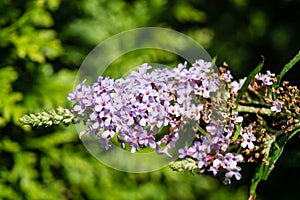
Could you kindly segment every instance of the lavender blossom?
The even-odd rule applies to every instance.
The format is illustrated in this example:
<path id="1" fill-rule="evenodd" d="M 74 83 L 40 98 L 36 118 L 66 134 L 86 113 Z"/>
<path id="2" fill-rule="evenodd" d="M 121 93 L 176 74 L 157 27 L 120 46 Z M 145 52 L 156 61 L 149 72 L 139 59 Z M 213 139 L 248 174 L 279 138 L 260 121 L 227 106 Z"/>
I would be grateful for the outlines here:
<path id="1" fill-rule="evenodd" d="M 260 81 L 265 85 L 269 85 L 267 86 L 273 85 L 273 79 L 275 76 L 275 74 L 270 72 L 269 69 L 266 74 L 263 74 L 259 73 L 255 76 L 255 80 L 256 79 Z"/>
<path id="2" fill-rule="evenodd" d="M 226 83 L 227 82 L 232 82 L 230 81 L 234 78 L 233 77 L 228 69 L 226 73 L 225 73 L 223 77 L 224 77 Z"/>
<path id="3" fill-rule="evenodd" d="M 271 110 L 274 112 L 278 113 L 279 111 L 280 113 L 283 107 L 282 103 L 278 101 L 274 101 L 272 104 Z"/>
<path id="4" fill-rule="evenodd" d="M 167 69 L 156 69 L 149 73 L 150 65 L 144 64 L 124 78 L 116 80 L 111 79 L 107 77 L 99 77 L 97 82 L 90 86 L 86 86 L 84 81 L 75 88 L 75 91 L 69 94 L 69 100 L 74 103 L 72 112 L 81 119 L 87 128 L 81 132 L 80 137 L 88 133 L 92 136 L 97 136 L 100 142 L 107 149 L 111 146 L 110 140 L 116 136 L 122 147 L 130 146 L 132 154 L 143 148 L 148 148 L 156 149 L 157 154 L 165 154 L 170 157 L 169 149 L 174 148 L 181 135 L 179 133 L 180 126 L 186 118 L 197 122 L 203 120 L 206 124 L 205 130 L 207 131 L 207 135 L 202 135 L 189 146 L 179 149 L 179 159 L 191 158 L 195 160 L 201 173 L 207 172 L 211 172 L 215 175 L 225 172 L 226 174 L 225 178 L 230 180 L 232 176 L 239 178 L 239 168 L 236 164 L 244 160 L 240 157 L 236 157 L 230 153 L 226 152 L 228 148 L 237 123 L 241 123 L 244 119 L 235 112 L 229 116 L 224 113 L 223 116 L 230 119 L 228 123 L 224 123 L 213 118 L 211 110 L 205 106 L 202 102 L 208 102 L 212 96 L 219 88 L 222 81 L 231 82 L 232 76 L 228 70 L 222 78 L 211 71 L 212 63 L 201 60 L 197 60 L 191 67 L 187 69 L 187 63 L 180 64 L 175 68 L 171 70 Z M 166 126 L 170 127 L 169 131 L 165 133 L 161 139 L 157 139 L 155 130 Z M 234 83 L 232 82 L 231 90 L 235 92 L 240 88 L 244 80 L 240 80 L 235 90 Z M 250 148 L 252 144 L 247 144 Z"/>
<path id="5" fill-rule="evenodd" d="M 136 152 L 141 147 L 149 146 L 156 148 L 158 153 L 164 153 L 170 156 L 167 151 L 174 146 L 179 137 L 178 131 L 181 120 L 186 119 L 199 120 L 201 116 L 201 111 L 204 105 L 195 105 L 194 100 L 191 96 L 196 94 L 200 97 L 209 98 L 210 94 L 216 91 L 218 82 L 216 79 L 210 79 L 205 75 L 210 71 L 211 63 L 201 60 L 197 60 L 190 69 L 187 69 L 187 63 L 180 64 L 175 68 L 171 70 L 165 69 L 156 69 L 149 73 L 148 70 L 152 68 L 147 64 L 143 64 L 138 70 L 131 73 L 123 79 L 114 80 L 107 77 L 99 77 L 97 82 L 91 86 L 85 86 L 85 80 L 75 88 L 75 91 L 69 94 L 69 100 L 74 101 L 73 113 L 77 115 L 83 121 L 87 128 L 80 133 L 81 137 L 87 133 L 94 135 L 102 135 L 101 139 L 107 139 L 107 142 L 117 134 L 120 142 L 124 145 L 126 144 L 132 147 L 132 152 Z M 174 131 L 165 135 L 160 141 L 155 141 L 155 133 L 150 130 L 170 125 Z M 202 91 L 200 94 L 195 91 L 200 88 Z M 146 137 L 144 131 L 148 132 Z M 160 147 L 163 143 L 164 148 Z M 158 80 L 154 77 L 160 77 Z"/>
<path id="6" fill-rule="evenodd" d="M 248 147 L 248 149 L 254 149 L 254 144 L 252 143 L 256 141 L 256 137 L 253 135 L 252 130 L 252 126 L 250 126 L 245 133 L 241 133 L 241 135 L 244 141 L 242 142 L 241 146 L 244 148 Z"/>

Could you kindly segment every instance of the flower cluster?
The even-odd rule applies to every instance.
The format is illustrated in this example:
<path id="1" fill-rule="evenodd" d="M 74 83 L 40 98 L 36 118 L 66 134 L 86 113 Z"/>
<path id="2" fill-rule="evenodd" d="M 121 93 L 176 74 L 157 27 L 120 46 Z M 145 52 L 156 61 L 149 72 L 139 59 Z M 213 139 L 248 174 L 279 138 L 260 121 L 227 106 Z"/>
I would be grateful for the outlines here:
<path id="1" fill-rule="evenodd" d="M 109 78 L 99 77 L 97 82 L 90 86 L 86 86 L 84 81 L 76 87 L 75 91 L 70 93 L 68 99 L 74 102 L 73 110 L 72 111 L 79 119 L 83 121 L 87 128 L 80 133 L 80 137 L 87 133 L 97 137 L 106 144 L 106 148 L 109 148 L 109 140 L 117 134 L 118 140 L 124 148 L 126 144 L 131 147 L 131 152 L 135 152 L 141 148 L 149 147 L 157 150 L 158 153 L 164 153 L 170 156 L 168 149 L 173 147 L 179 138 L 179 131 L 182 120 L 187 119 L 198 121 L 200 117 L 203 106 L 201 102 L 201 98 L 209 98 L 212 93 L 218 90 L 219 80 L 214 76 L 206 75 L 211 71 L 212 63 L 201 60 L 197 60 L 191 67 L 187 68 L 187 63 L 180 64 L 175 68 L 171 70 L 167 69 L 155 69 L 150 73 L 151 66 L 144 64 L 123 79 L 114 80 Z M 155 138 L 156 132 L 163 127 L 170 127 L 167 133 L 158 141 Z"/>
<path id="2" fill-rule="evenodd" d="M 300 132 L 300 90 L 295 86 L 291 86 L 288 81 L 281 82 L 282 77 L 300 58 L 300 51 L 284 68 L 281 73 L 277 76 L 269 71 L 265 74 L 258 72 L 262 67 L 262 62 L 246 78 L 234 80 L 225 61 L 218 71 L 214 71 L 214 63 L 198 59 L 191 65 L 185 62 L 172 69 L 153 69 L 148 64 L 144 64 L 124 78 L 115 80 L 108 77 L 98 77 L 97 82 L 87 86 L 85 81 L 76 86 L 75 90 L 69 93 L 68 99 L 74 103 L 71 109 L 60 108 L 51 111 L 25 115 L 18 120 L 23 124 L 34 126 L 51 126 L 61 124 L 67 125 L 82 122 L 86 126 L 79 134 L 80 138 L 88 134 L 92 137 L 98 139 L 100 144 L 108 150 L 114 142 L 134 153 L 144 148 L 155 149 L 158 154 L 162 154 L 172 157 L 174 150 L 178 152 L 178 158 L 169 164 L 170 169 L 180 172 L 187 171 L 200 174 L 205 173 L 220 177 L 226 183 L 230 183 L 233 178 L 240 180 L 242 176 L 242 170 L 239 163 L 257 163 L 256 171 L 251 182 L 249 199 L 255 199 L 258 182 L 267 179 L 288 140 Z M 195 131 L 191 142 L 190 134 L 187 129 Z M 188 139 L 177 143 L 178 139 Z"/>
<path id="3" fill-rule="evenodd" d="M 153 69 L 148 64 L 144 64 L 124 78 L 114 80 L 108 77 L 99 77 L 96 83 L 90 86 L 86 86 L 85 81 L 78 85 L 73 92 L 70 92 L 68 99 L 74 103 L 71 112 L 77 120 L 81 120 L 87 127 L 80 134 L 80 138 L 89 133 L 92 137 L 97 137 L 107 150 L 111 146 L 111 138 L 116 138 L 123 148 L 130 147 L 132 154 L 143 148 L 155 149 L 158 154 L 165 154 L 171 157 L 169 149 L 174 147 L 179 138 L 186 136 L 178 134 L 186 120 L 192 120 L 197 124 L 195 128 L 195 137 L 192 143 L 179 149 L 179 161 L 186 161 L 187 169 L 197 168 L 200 173 L 211 173 L 215 175 L 224 175 L 225 182 L 230 183 L 232 177 L 238 180 L 241 178 L 239 163 L 244 162 L 253 162 L 264 157 L 265 138 L 271 134 L 263 128 L 263 119 L 257 122 L 245 121 L 245 112 L 259 114 L 276 115 L 284 110 L 280 94 L 277 100 L 268 98 L 272 92 L 272 86 L 276 81 L 275 75 L 268 71 L 264 74 L 258 73 L 248 87 L 249 91 L 245 93 L 244 98 L 239 103 L 244 104 L 237 107 L 236 102 L 237 94 L 245 82 L 246 78 L 235 81 L 228 68 L 220 67 L 221 74 L 214 71 L 212 62 L 207 62 L 200 59 L 189 67 L 186 62 L 172 69 Z M 257 103 L 258 100 L 263 100 L 267 108 L 262 109 L 248 106 Z M 184 164 L 180 163 L 180 168 L 184 168 Z"/>
<path id="4" fill-rule="evenodd" d="M 237 141 L 243 141 L 241 146 L 246 149 L 254 148 L 253 139 L 254 137 L 250 129 L 247 131 L 242 128 L 243 127 L 238 128 L 243 121 L 243 116 L 238 116 L 236 112 L 232 112 L 228 114 L 225 109 L 214 111 L 216 112 L 220 112 L 222 116 L 215 119 L 218 115 L 212 114 L 211 116 L 208 121 L 204 116 L 200 121 L 200 125 L 204 126 L 205 130 L 198 126 L 198 135 L 192 145 L 179 149 L 179 158 L 185 159 L 190 158 L 194 159 L 197 163 L 199 169 L 199 173 L 211 172 L 214 175 L 226 174 L 224 181 L 229 184 L 232 176 L 234 176 L 238 181 L 241 177 L 241 174 L 238 172 L 242 169 L 237 164 L 243 161 L 243 156 L 236 152 L 234 153 L 229 151 L 229 147 L 233 145 L 234 141 L 233 137 L 240 137 L 244 138 Z M 209 105 L 207 109 L 212 113 L 214 112 Z M 253 140 L 249 140 L 248 136 L 249 137 Z"/>

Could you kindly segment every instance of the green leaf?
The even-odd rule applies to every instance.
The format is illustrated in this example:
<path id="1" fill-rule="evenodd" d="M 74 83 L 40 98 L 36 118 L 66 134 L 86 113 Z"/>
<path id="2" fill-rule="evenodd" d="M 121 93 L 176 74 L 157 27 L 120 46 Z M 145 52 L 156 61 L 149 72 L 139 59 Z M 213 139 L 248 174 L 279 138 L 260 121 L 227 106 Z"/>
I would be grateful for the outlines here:
<path id="1" fill-rule="evenodd" d="M 281 72 L 277 77 L 277 82 L 276 82 L 274 87 L 277 88 L 278 88 L 278 87 L 280 84 L 282 77 L 297 63 L 300 59 L 300 50 L 297 55 L 288 63 L 286 64 Z"/>
<path id="2" fill-rule="evenodd" d="M 247 90 L 250 83 L 254 77 L 259 71 L 260 73 L 260 71 L 264 64 L 264 57 L 261 63 L 259 63 L 259 64 L 249 75 L 241 88 L 238 93 L 238 95 L 236 101 L 236 105 L 238 108 L 238 103 L 239 101 L 245 93 Z"/>
<path id="3" fill-rule="evenodd" d="M 233 141 L 237 141 L 236 140 L 240 134 L 241 129 L 242 127 L 242 123 L 240 123 L 237 128 L 233 137 Z"/>
<path id="4" fill-rule="evenodd" d="M 212 61 L 212 66 L 214 66 L 215 65 L 217 60 L 217 56 L 215 56 L 213 57 L 211 63 Z"/>
<path id="5" fill-rule="evenodd" d="M 259 182 L 263 180 L 267 180 L 268 177 L 273 169 L 275 165 L 275 164 L 281 155 L 288 140 L 290 139 L 299 132 L 300 132 L 300 128 L 298 128 L 288 135 L 284 135 L 284 136 L 279 138 L 277 142 L 273 138 L 271 149 L 270 147 L 269 155 L 266 160 L 268 162 L 268 166 L 263 162 L 261 162 L 259 166 L 257 168 L 254 176 L 252 180 L 252 183 L 250 189 L 250 194 L 254 199 L 256 195 L 256 189 Z"/>
<path id="6" fill-rule="evenodd" d="M 207 136 L 207 134 L 205 130 L 201 127 L 198 125 L 197 126 L 197 130 L 198 128 L 199 132 L 205 136 Z"/>

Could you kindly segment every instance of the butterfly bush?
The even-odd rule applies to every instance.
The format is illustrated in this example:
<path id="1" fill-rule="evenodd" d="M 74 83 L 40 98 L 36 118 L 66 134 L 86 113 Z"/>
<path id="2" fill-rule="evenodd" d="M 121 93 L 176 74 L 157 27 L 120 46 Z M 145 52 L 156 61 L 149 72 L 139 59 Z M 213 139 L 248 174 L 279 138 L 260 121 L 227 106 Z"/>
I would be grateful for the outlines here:
<path id="1" fill-rule="evenodd" d="M 216 91 L 218 82 L 216 78 L 211 79 L 207 77 L 206 73 L 210 71 L 211 63 L 200 60 L 187 70 L 187 63 L 179 64 L 178 67 L 171 70 L 167 69 L 154 69 L 151 73 L 147 72 L 152 68 L 147 64 L 143 64 L 138 70 L 133 72 L 123 79 L 114 80 L 109 78 L 99 77 L 97 82 L 91 86 L 86 86 L 84 81 L 76 87 L 75 91 L 70 93 L 68 99 L 74 102 L 74 106 L 72 112 L 78 116 L 88 128 L 80 133 L 80 137 L 87 133 L 97 137 L 106 144 L 106 148 L 109 148 L 109 140 L 117 134 L 118 141 L 122 144 L 123 148 L 127 144 L 131 149 L 132 154 L 140 148 L 149 147 L 155 149 L 160 154 L 167 154 L 169 157 L 168 149 L 173 147 L 179 138 L 179 130 L 182 119 L 187 118 L 199 121 L 203 107 L 200 98 L 192 98 L 192 94 L 209 98 L 210 93 Z M 169 126 L 169 131 L 158 141 L 155 139 L 156 131 L 161 128 Z"/>
<path id="2" fill-rule="evenodd" d="M 99 76 L 95 83 L 89 85 L 85 79 L 69 94 L 68 99 L 73 103 L 71 108 L 65 109 L 60 107 L 54 110 L 28 114 L 21 117 L 19 121 L 23 124 L 44 127 L 62 124 L 83 123 L 83 130 L 79 133 L 79 138 L 88 137 L 95 138 L 107 151 L 114 145 L 119 145 L 135 154 L 145 148 L 152 149 L 162 156 L 175 157 L 175 161 L 170 163 L 170 168 L 178 172 L 188 171 L 193 173 L 208 174 L 219 177 L 226 183 L 231 183 L 232 179 L 240 180 L 243 173 L 242 169 L 243 163 L 253 163 L 257 166 L 251 182 L 249 199 L 255 199 L 257 186 L 260 181 L 267 179 L 276 162 L 281 155 L 288 140 L 300 132 L 300 96 L 298 86 L 291 86 L 288 81 L 281 81 L 282 77 L 300 60 L 300 51 L 290 62 L 286 64 L 280 74 L 276 76 L 268 70 L 265 74 L 260 72 L 263 62 L 258 65 L 247 77 L 238 80 L 234 79 L 225 61 L 217 71 L 214 62 L 208 62 L 201 59 L 197 60 L 192 65 L 185 62 L 171 69 L 167 68 L 157 69 L 145 63 L 125 77 L 115 80 L 111 78 Z M 193 130 L 192 141 L 185 141 L 184 145 L 178 140 L 188 138 L 191 133 L 185 129 Z M 174 156 L 174 151 L 178 152 Z"/>
<path id="3" fill-rule="evenodd" d="M 241 168 L 239 164 L 243 162 L 256 162 L 260 160 L 266 161 L 269 145 L 268 141 L 275 135 L 265 127 L 265 116 L 280 116 L 285 119 L 284 112 L 293 111 L 299 114 L 299 110 L 292 110 L 299 107 L 298 88 L 290 86 L 286 83 L 276 91 L 271 87 L 276 81 L 275 75 L 269 71 L 265 74 L 258 73 L 249 85 L 246 93 L 238 106 L 236 100 L 239 92 L 246 79 L 234 80 L 229 70 L 225 67 L 220 67 L 220 73 L 214 71 L 213 63 L 199 59 L 189 67 L 186 62 L 172 69 L 165 68 L 161 69 L 153 69 L 149 64 L 144 64 L 124 78 L 115 79 L 100 76 L 95 84 L 85 85 L 85 80 L 76 87 L 74 92 L 70 92 L 68 99 L 73 102 L 73 107 L 69 111 L 74 114 L 78 122 L 82 121 L 87 129 L 80 132 L 80 138 L 87 134 L 98 139 L 101 144 L 108 150 L 112 144 L 111 139 L 115 137 L 123 148 L 129 147 L 132 154 L 144 148 L 155 149 L 158 154 L 165 154 L 172 157 L 168 150 L 175 147 L 179 138 L 186 136 L 180 134 L 180 130 L 183 124 L 189 120 L 195 121 L 195 137 L 191 144 L 178 149 L 179 156 L 177 161 L 170 164 L 171 168 L 178 171 L 196 171 L 200 173 L 208 173 L 224 177 L 224 182 L 230 183 L 233 176 L 236 180 L 241 180 Z M 290 116 L 288 128 L 284 124 L 280 129 L 291 131 L 298 121 Z M 262 100 L 267 108 L 253 107 L 248 107 L 257 104 Z M 280 117 L 271 122 L 280 126 Z M 278 97 L 275 101 L 271 97 L 272 93 L 277 93 Z M 290 105 L 287 111 L 283 105 Z M 161 130 L 167 130 L 161 136 Z M 259 120 L 251 120 L 254 116 Z"/>

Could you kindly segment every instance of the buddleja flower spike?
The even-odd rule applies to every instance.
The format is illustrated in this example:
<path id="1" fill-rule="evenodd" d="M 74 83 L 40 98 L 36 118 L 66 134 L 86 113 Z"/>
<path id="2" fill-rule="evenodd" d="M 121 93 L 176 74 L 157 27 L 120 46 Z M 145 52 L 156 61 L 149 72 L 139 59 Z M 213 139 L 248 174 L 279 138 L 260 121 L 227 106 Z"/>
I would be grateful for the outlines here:
<path id="1" fill-rule="evenodd" d="M 284 67 L 283 71 L 277 76 L 269 71 L 264 74 L 260 72 L 263 62 L 258 65 L 248 77 L 238 80 L 234 80 L 226 65 L 219 68 L 220 74 L 211 70 L 214 63 L 198 59 L 190 66 L 185 62 L 172 69 L 155 69 L 150 72 L 152 66 L 144 64 L 124 78 L 115 80 L 111 78 L 100 76 L 94 84 L 86 85 L 85 81 L 76 86 L 75 90 L 69 93 L 68 99 L 74 104 L 70 109 L 59 108 L 54 111 L 26 115 L 20 119 L 20 123 L 36 126 L 50 126 L 62 123 L 66 125 L 82 122 L 86 127 L 78 136 L 83 137 L 88 136 L 97 137 L 107 150 L 111 147 L 112 141 L 117 142 L 124 148 L 128 148 L 133 154 L 145 148 L 154 149 L 157 153 L 172 156 L 169 151 L 174 147 L 179 138 L 185 136 L 180 134 L 180 129 L 187 119 L 198 123 L 194 128 L 195 136 L 192 142 L 178 149 L 178 159 L 169 165 L 175 171 L 189 171 L 193 173 L 208 174 L 222 178 L 225 183 L 230 183 L 233 179 L 240 180 L 242 176 L 241 163 L 257 163 L 257 169 L 252 181 L 250 192 L 250 199 L 255 199 L 257 184 L 262 180 L 266 180 L 282 152 L 286 142 L 300 130 L 300 99 L 299 90 L 296 86 L 292 86 L 287 82 L 280 82 L 283 76 L 300 58 L 299 52 L 294 59 Z M 165 130 L 158 133 L 157 130 Z"/>

